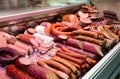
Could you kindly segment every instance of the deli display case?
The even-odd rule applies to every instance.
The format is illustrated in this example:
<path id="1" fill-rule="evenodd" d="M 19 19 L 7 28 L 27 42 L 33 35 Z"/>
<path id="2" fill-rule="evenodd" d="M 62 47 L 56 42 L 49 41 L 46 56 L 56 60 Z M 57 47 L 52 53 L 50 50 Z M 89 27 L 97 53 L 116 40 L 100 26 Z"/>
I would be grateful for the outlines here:
<path id="1" fill-rule="evenodd" d="M 47 25 L 42 23 L 46 22 L 46 23 L 50 22 L 54 24 L 55 23 L 64 21 L 63 20 L 62 16 L 69 14 L 74 14 L 81 20 L 79 16 L 79 13 L 77 14 L 78 11 L 86 11 L 86 7 L 85 6 L 90 6 L 90 9 L 93 9 L 95 5 L 96 6 L 99 12 L 96 11 L 92 13 L 99 13 L 99 17 L 92 17 L 92 21 L 95 22 L 102 21 L 102 22 L 97 24 L 98 26 L 102 25 L 100 29 L 104 26 L 105 26 L 103 22 L 102 19 L 106 18 L 103 11 L 106 10 L 112 12 L 115 17 L 117 12 L 117 18 L 112 18 L 116 21 L 111 20 L 111 17 L 108 19 L 108 15 L 107 17 L 108 27 L 105 29 L 110 28 L 110 31 L 106 31 L 102 29 L 103 32 L 109 32 L 112 36 L 107 35 L 107 33 L 103 33 L 103 37 L 102 35 L 97 39 L 103 40 L 103 38 L 110 39 L 109 41 L 102 42 L 105 43 L 110 47 L 106 48 L 105 49 L 104 44 L 103 45 L 99 45 L 98 41 L 93 44 L 90 45 L 93 49 L 95 48 L 95 56 L 98 55 L 96 59 L 92 59 L 97 61 L 98 62 L 94 65 L 90 65 L 90 69 L 88 66 L 88 69 L 79 73 L 76 72 L 77 76 L 79 75 L 78 79 L 120 79 L 120 42 L 119 44 L 120 37 L 120 33 L 118 33 L 120 29 L 119 12 L 120 11 L 117 7 L 116 10 L 113 6 L 111 10 L 111 2 L 107 0 L 103 2 L 105 3 L 104 4 L 107 4 L 107 6 L 103 5 L 104 8 L 100 7 L 103 3 L 101 3 L 104 1 L 93 0 L 95 1 L 89 0 L 27 0 L 22 2 L 21 0 L 1 0 L 0 3 L 2 6 L 0 4 L 0 10 L 1 8 L 0 15 L 0 31 L 7 33 L 15 37 L 11 38 L 8 39 L 13 41 L 12 42 L 7 40 L 7 43 L 14 45 L 13 42 L 14 42 L 13 38 L 21 40 L 19 34 L 24 34 L 28 32 L 28 28 L 32 28 L 32 32 L 30 29 L 30 33 L 32 33 L 32 34 L 36 32 L 33 28 L 40 29 L 35 27 L 41 25 Z M 25 59 L 31 57 L 32 62 L 36 62 L 38 59 L 38 57 L 36 49 L 38 46 L 33 41 L 30 41 L 31 45 L 27 44 L 28 46 L 33 47 L 31 48 L 35 50 L 29 50 L 29 53 L 25 54 L 25 53 L 21 55 L 26 58 L 21 58 L 19 59 L 21 60 L 17 61 L 17 66 L 19 66 L 21 70 L 25 70 L 29 72 L 26 72 L 31 75 L 30 77 L 36 75 L 31 73 L 33 71 L 26 67 L 32 63 Z M 91 41 L 85 40 L 80 40 L 79 45 L 78 44 L 80 50 L 91 51 L 89 47 L 89 43 L 88 42 L 91 42 Z M 8 68 L 7 73 L 12 73 L 10 76 L 14 78 L 9 78 L 1 76 L 1 78 L 6 79 L 16 79 L 17 77 L 21 77 L 19 75 L 15 74 L 13 74 L 15 71 L 13 71 L 9 70 L 10 66 L 9 67 L 5 66 L 2 66 L 0 62 L 0 65 L 2 69 L 0 69 L 2 72 L 2 70 Z M 57 42 L 59 41 L 66 44 L 66 40 L 68 40 L 68 38 L 74 38 L 68 36 L 66 39 L 66 35 L 61 35 L 63 34 L 58 35 L 54 34 L 54 30 L 53 29 L 53 34 L 58 37 Z M 46 41 L 46 38 L 41 40 L 43 40 L 45 44 L 39 44 L 44 47 L 44 45 L 49 45 L 53 39 L 48 37 Z M 87 23 L 80 23 L 80 24 L 85 31 L 86 29 L 85 33 L 91 28 L 86 26 L 92 23 Z M 45 55 L 45 52 L 51 49 L 55 46 L 53 46 L 49 48 L 50 49 L 46 48 L 47 50 L 43 49 L 45 50 L 40 51 L 41 50 L 39 47 L 39 51 L 41 55 Z M 57 78 L 52 74 L 51 78 L 47 78 L 50 79 L 63 79 L 61 78 Z M 38 76 L 39 76 L 43 79 L 48 79 L 46 78 L 42 78 L 42 76 L 38 75 L 33 78 L 29 78 L 32 79 L 38 79 Z M 116 0 L 114 5 L 119 6 L 120 1 Z M 63 56 L 63 60 L 64 59 L 68 59 L 62 55 L 58 52 L 58 56 L 62 57 Z M 43 28 L 41 28 L 39 33 L 42 33 L 43 36 L 44 34 Z M 76 29 L 71 27 L 68 32 L 73 31 L 73 29 L 77 30 Z M 16 64 L 17 57 L 16 60 L 12 61 L 9 65 L 12 63 Z M 63 78 L 64 79 L 69 79 L 65 74 Z M 113 30 L 114 27 L 115 31 L 115 32 L 112 30 L 113 33 L 111 33 L 111 27 Z M 42 58 L 40 59 L 46 59 L 48 60 L 49 58 L 40 57 Z M 93 35 L 89 37 L 94 37 L 94 34 L 96 37 L 96 34 L 92 33 Z M 76 22 L 75 18 L 71 18 L 74 19 L 72 23 Z M 115 24 L 115 28 L 111 23 L 111 22 Z M 99 51 L 99 47 L 99 46 L 103 46 L 102 47 Z M 78 78 L 74 77 L 70 79 L 76 79 Z M 83 18 L 87 16 L 83 14 Z M 63 32 L 66 32 L 66 28 L 65 28 Z M 2 44 L 1 42 L 0 47 L 2 48 Z M 3 50 L 3 49 L 0 49 L 0 53 Z M 87 41 L 89 41 L 86 43 L 82 41 Z M 56 49 L 60 52 L 62 50 Z M 36 55 L 35 56 L 34 55 L 32 59 L 32 54 Z M 75 27 L 78 24 L 74 24 Z M 62 47 L 58 45 L 58 47 L 63 48 Z M 86 45 L 86 47 L 86 48 L 82 46 Z M 75 61 L 79 63 L 79 61 L 75 60 Z M 23 64 L 18 64 L 19 62 L 22 63 Z M 15 78 L 13 75 L 17 75 Z M 2 59 L 0 60 L 3 64 L 4 62 L 1 61 Z M 23 66 L 26 68 L 21 68 Z M 32 66 L 34 67 L 32 68 L 36 67 L 38 66 Z M 86 19 L 82 20 L 84 22 L 85 20 Z M 45 33 L 47 33 L 50 31 L 48 30 L 47 29 L 48 32 Z M 68 22 L 68 18 L 67 16 L 67 20 Z M 55 49 L 52 51 L 56 51 Z M 96 51 L 97 49 L 97 53 L 96 55 Z M 101 51 L 102 50 L 103 53 L 101 53 Z M 84 6 L 84 10 L 83 7 L 81 6 Z M 112 40 L 112 43 L 111 44 L 111 40 Z M 52 52 L 51 57 L 53 54 Z M 3 56 L 1 53 L 0 55 Z M 66 20 L 66 18 L 63 19 Z M 0 72 L 0 73 L 4 74 L 1 72 Z M 71 74 L 70 77 L 72 77 Z M 60 29 L 62 28 L 57 28 Z M 73 44 L 75 43 L 70 43 Z M 13 67 L 12 65 L 11 68 Z"/>

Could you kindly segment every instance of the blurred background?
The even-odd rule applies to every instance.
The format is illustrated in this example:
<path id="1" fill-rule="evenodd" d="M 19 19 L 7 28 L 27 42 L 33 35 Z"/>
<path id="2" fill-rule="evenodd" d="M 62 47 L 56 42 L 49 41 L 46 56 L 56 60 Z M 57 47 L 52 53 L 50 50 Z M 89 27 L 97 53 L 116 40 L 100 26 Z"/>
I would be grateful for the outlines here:
<path id="1" fill-rule="evenodd" d="M 102 11 L 105 10 L 110 10 L 116 12 L 119 18 L 120 18 L 120 0 L 91 0 L 93 4 L 97 7 L 101 15 L 102 15 Z"/>
<path id="2" fill-rule="evenodd" d="M 58 4 L 55 6 L 59 6 L 63 4 L 64 4 L 68 5 L 66 4 L 71 4 L 83 2 L 88 1 L 86 0 L 0 0 L 0 9 L 12 9 L 24 7 L 40 7 L 38 8 L 43 7 L 48 7 L 54 5 L 56 3 Z"/>

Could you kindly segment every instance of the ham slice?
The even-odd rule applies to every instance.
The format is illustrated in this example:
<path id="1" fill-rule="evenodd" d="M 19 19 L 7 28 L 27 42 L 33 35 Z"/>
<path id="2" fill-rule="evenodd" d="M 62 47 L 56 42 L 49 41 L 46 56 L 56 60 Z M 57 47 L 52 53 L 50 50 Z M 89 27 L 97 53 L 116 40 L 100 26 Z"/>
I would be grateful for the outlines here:
<path id="1" fill-rule="evenodd" d="M 89 52 L 94 53 L 101 56 L 105 56 L 104 55 L 101 49 L 103 49 L 101 47 L 95 44 L 90 43 L 88 42 L 84 42 L 82 48 L 84 50 Z"/>
<path id="2" fill-rule="evenodd" d="M 82 18 L 86 18 L 90 15 L 88 13 L 84 13 L 80 11 L 79 10 L 78 15 Z"/>

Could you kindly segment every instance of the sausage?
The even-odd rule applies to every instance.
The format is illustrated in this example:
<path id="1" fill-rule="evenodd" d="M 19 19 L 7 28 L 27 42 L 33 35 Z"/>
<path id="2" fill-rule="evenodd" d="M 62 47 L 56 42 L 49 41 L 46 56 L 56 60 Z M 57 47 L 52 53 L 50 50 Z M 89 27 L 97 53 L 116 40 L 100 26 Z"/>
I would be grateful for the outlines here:
<path id="1" fill-rule="evenodd" d="M 78 70 L 82 70 L 81 69 L 80 65 L 76 63 L 69 60 L 67 60 L 70 64 L 74 65 Z"/>
<path id="2" fill-rule="evenodd" d="M 71 23 L 76 24 L 78 25 L 79 23 L 79 21 L 76 15 L 72 14 L 66 14 L 68 15 L 64 15 L 62 18 L 62 21 L 66 21 Z"/>
<path id="3" fill-rule="evenodd" d="M 65 27 L 61 30 L 64 32 L 71 32 L 79 29 L 77 28 L 79 27 L 69 26 L 67 27 Z"/>
<path id="4" fill-rule="evenodd" d="M 56 43 L 56 46 L 61 48 L 61 47 L 65 46 L 66 48 L 79 54 L 85 55 L 93 59 L 99 59 L 100 57 L 98 55 L 85 51 L 82 50 L 74 47 L 69 46 L 64 44 L 58 43 Z"/>
<path id="5" fill-rule="evenodd" d="M 25 68 L 23 67 L 27 66 L 31 64 L 31 62 L 29 58 L 21 57 L 22 58 L 18 58 L 15 62 L 15 65 L 19 67 L 20 68 Z"/>
<path id="6" fill-rule="evenodd" d="M 14 45 L 23 49 L 27 51 L 28 51 L 32 49 L 32 47 L 26 44 L 19 41 L 16 41 L 14 44 Z"/>
<path id="7" fill-rule="evenodd" d="M 108 10 L 104 10 L 103 13 L 105 14 L 109 14 L 115 16 L 117 15 L 116 12 L 115 12 Z"/>
<path id="8" fill-rule="evenodd" d="M 3 35 L 1 33 L 0 35 L 0 42 L 1 40 L 0 44 L 0 48 L 3 47 L 7 47 L 7 42 Z"/>
<path id="9" fill-rule="evenodd" d="M 56 52 L 58 53 L 56 55 L 67 60 L 69 60 L 76 63 L 80 65 L 84 63 L 84 60 L 75 58 L 64 54 L 60 52 Z"/>
<path id="10" fill-rule="evenodd" d="M 95 65 L 97 62 L 97 61 L 88 57 L 84 60 L 89 64 L 91 65 Z"/>
<path id="11" fill-rule="evenodd" d="M 78 77 L 82 74 L 82 71 L 81 66 L 71 61 L 69 61 L 69 63 L 75 66 L 78 70 L 77 69 L 76 73 Z"/>
<path id="12" fill-rule="evenodd" d="M 38 65 L 39 65 L 43 67 L 52 71 L 53 72 L 59 77 L 63 79 L 69 79 L 69 76 L 65 73 L 61 71 L 56 69 L 49 66 L 44 62 L 40 60 L 38 61 Z M 54 78 L 57 79 L 59 78 Z"/>
<path id="13" fill-rule="evenodd" d="M 27 31 L 28 34 L 34 34 L 36 32 L 35 29 L 31 28 L 28 28 Z"/>
<path id="14" fill-rule="evenodd" d="M 28 50 L 27 52 L 26 50 L 16 46 L 11 44 L 8 44 L 8 47 L 13 49 L 17 51 L 17 53 L 18 53 L 23 56 L 27 55 L 28 54 Z"/>
<path id="15" fill-rule="evenodd" d="M 8 47 L 3 47 L 1 48 L 0 49 L 0 54 L 1 52 L 0 57 L 0 63 L 3 67 L 4 66 L 8 64 L 13 63 L 15 59 L 17 59 L 20 55 L 17 53 L 18 52 Z"/>
<path id="16" fill-rule="evenodd" d="M 72 35 L 83 35 L 95 38 L 97 39 L 99 36 L 97 33 L 90 31 L 83 30 L 81 29 L 82 30 L 77 30 L 72 32 Z"/>
<path id="17" fill-rule="evenodd" d="M 87 58 L 87 56 L 82 54 L 79 54 L 75 52 L 70 50 L 64 46 L 62 48 L 63 51 L 66 51 L 61 53 L 63 53 L 69 56 L 81 59 L 83 59 Z"/>
<path id="18" fill-rule="evenodd" d="M 71 73 L 70 76 L 71 79 L 77 79 L 77 76 L 73 73 Z"/>
<path id="19" fill-rule="evenodd" d="M 20 34 L 17 36 L 21 39 L 20 40 L 26 43 L 31 44 L 30 39 L 30 38 L 34 38 L 34 36 L 29 34 Z"/>
<path id="20" fill-rule="evenodd" d="M 60 58 L 62 57 L 55 56 L 51 58 L 51 59 L 56 61 L 66 66 L 71 69 L 72 72 L 75 73 L 76 73 L 77 69 L 74 65 L 70 64 L 67 60 Z"/>
<path id="21" fill-rule="evenodd" d="M 98 30 L 98 27 L 96 30 L 96 27 L 92 26 L 90 27 L 90 31 L 94 32 L 99 35 L 103 35 L 103 32 Z"/>
<path id="22" fill-rule="evenodd" d="M 39 46 L 39 44 L 34 38 L 30 38 L 30 40 L 29 40 L 31 44 L 35 46 Z"/>
<path id="23" fill-rule="evenodd" d="M 8 75 L 9 75 L 15 79 L 36 79 L 31 77 L 30 76 L 16 67 L 15 65 L 11 64 L 12 65 L 8 65 L 6 68 L 6 71 Z"/>
<path id="24" fill-rule="evenodd" d="M 68 39 L 68 36 L 66 35 L 60 35 L 56 36 L 51 36 L 55 39 L 52 41 L 56 42 L 58 42 L 62 43 Z"/>
<path id="25" fill-rule="evenodd" d="M 6 70 L 1 67 L 0 68 L 0 78 L 3 79 L 13 79 L 11 77 L 6 74 Z"/>
<path id="26" fill-rule="evenodd" d="M 27 65 L 26 69 L 25 69 L 28 74 L 36 78 L 37 79 L 57 79 L 55 73 L 52 72 L 52 71 L 45 68 L 36 64 L 32 64 L 28 66 Z"/>
<path id="27" fill-rule="evenodd" d="M 14 44 L 16 40 L 17 39 L 13 36 L 7 33 L 3 32 L 0 33 L 3 34 L 7 42 L 7 43 L 12 44 Z"/>
<path id="28" fill-rule="evenodd" d="M 108 14 L 104 14 L 104 17 L 116 20 L 118 20 L 118 19 L 117 15 L 116 17 Z"/>
<path id="29" fill-rule="evenodd" d="M 115 40 L 119 40 L 119 37 L 115 34 L 109 29 L 104 26 L 101 26 L 100 29 L 103 33 L 104 35 L 105 36 L 110 39 L 114 40 L 115 38 Z"/>
<path id="30" fill-rule="evenodd" d="M 71 71 L 71 70 L 62 64 L 52 60 L 46 60 L 45 63 L 49 65 L 62 71 L 69 75 Z"/>
<path id="31" fill-rule="evenodd" d="M 59 23 L 54 23 L 56 24 L 52 24 L 50 28 L 50 32 L 57 36 L 60 35 L 70 35 L 72 33 L 70 32 L 65 32 L 59 31 L 55 28 L 58 27 L 65 27 L 63 26 Z"/>
<path id="32" fill-rule="evenodd" d="M 99 40 L 91 37 L 79 35 L 80 36 L 77 36 L 74 38 L 82 41 L 86 41 L 97 44 L 98 45 L 102 46 L 105 42 L 106 41 Z"/>
<path id="33" fill-rule="evenodd" d="M 61 23 L 65 26 L 74 26 L 74 24 L 66 21 L 62 21 Z"/>

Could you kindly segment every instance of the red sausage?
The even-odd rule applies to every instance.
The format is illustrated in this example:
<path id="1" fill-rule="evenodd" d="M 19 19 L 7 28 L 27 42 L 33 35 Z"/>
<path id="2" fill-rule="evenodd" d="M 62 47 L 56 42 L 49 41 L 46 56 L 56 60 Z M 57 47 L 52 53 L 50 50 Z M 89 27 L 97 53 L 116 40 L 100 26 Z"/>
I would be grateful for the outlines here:
<path id="1" fill-rule="evenodd" d="M 38 42 L 33 38 L 30 38 L 30 43 L 35 46 L 39 46 Z"/>
<path id="2" fill-rule="evenodd" d="M 19 41 L 17 41 L 13 44 L 16 46 L 26 50 L 26 51 L 30 51 L 28 50 L 32 49 L 32 47 L 26 44 Z"/>
<path id="3" fill-rule="evenodd" d="M 72 34 L 75 34 L 88 36 L 96 38 L 98 38 L 98 34 L 94 32 L 90 31 L 82 30 L 75 30 L 77 31 L 73 31 Z"/>
<path id="4" fill-rule="evenodd" d="M 3 79 L 13 79 L 7 75 L 5 69 L 4 69 L 0 67 L 0 78 Z"/>
<path id="5" fill-rule="evenodd" d="M 0 44 L 0 48 L 3 47 L 7 47 L 7 42 L 5 38 L 4 38 L 2 34 L 0 34 L 0 42 L 1 40 Z"/>
<path id="6" fill-rule="evenodd" d="M 14 65 L 8 65 L 6 69 L 7 74 L 9 75 L 15 79 L 35 79 L 31 77 L 27 74 L 19 69 Z"/>
<path id="7" fill-rule="evenodd" d="M 79 35 L 80 36 L 76 36 L 75 38 L 82 41 L 87 41 L 93 43 L 94 43 L 101 46 L 102 45 L 106 42 L 105 41 L 96 39 L 91 37 Z"/>
<path id="8" fill-rule="evenodd" d="M 24 55 L 28 54 L 28 50 L 27 52 L 26 50 L 16 46 L 11 44 L 8 44 L 8 48 L 9 47 L 19 52 L 19 54 L 24 56 Z"/>

